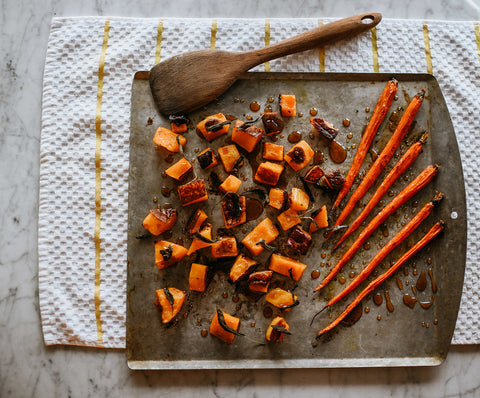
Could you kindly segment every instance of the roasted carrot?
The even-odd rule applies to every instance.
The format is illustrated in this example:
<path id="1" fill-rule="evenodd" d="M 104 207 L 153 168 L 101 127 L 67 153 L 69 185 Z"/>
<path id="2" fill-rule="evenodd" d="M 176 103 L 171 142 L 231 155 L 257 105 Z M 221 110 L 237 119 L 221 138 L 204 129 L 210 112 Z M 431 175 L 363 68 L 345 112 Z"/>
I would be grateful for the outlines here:
<path id="1" fill-rule="evenodd" d="M 437 173 L 439 166 L 435 165 L 433 166 L 429 166 L 425 169 L 408 185 L 383 208 L 370 222 L 364 229 L 338 262 L 315 290 L 318 291 L 328 284 L 338 272 L 351 258 L 354 254 L 365 242 L 372 233 L 393 213 L 401 206 L 429 183 Z"/>
<path id="2" fill-rule="evenodd" d="M 375 161 L 362 181 L 351 196 L 346 205 L 337 219 L 334 225 L 335 226 L 341 225 L 351 212 L 360 199 L 363 197 L 373 184 L 379 175 L 383 170 L 400 145 L 405 135 L 409 129 L 424 99 L 424 91 L 415 95 L 403 115 L 396 129 L 381 153 Z M 334 232 L 332 231 L 329 236 Z"/>
<path id="3" fill-rule="evenodd" d="M 331 330 L 337 326 L 361 301 L 364 298 L 391 276 L 402 266 L 423 248 L 427 244 L 442 232 L 445 225 L 443 221 L 439 221 L 413 246 L 404 254 L 402 255 L 398 261 L 385 272 L 376 278 L 364 289 L 360 293 L 335 320 L 317 334 L 317 338 Z"/>
<path id="4" fill-rule="evenodd" d="M 376 105 L 371 118 L 364 132 L 350 168 L 347 175 L 346 180 L 335 201 L 331 211 L 335 211 L 338 207 L 343 199 L 346 195 L 353 184 L 354 180 L 357 175 L 370 146 L 377 131 L 384 119 L 392 103 L 398 88 L 398 80 L 394 79 L 388 81 Z"/>
<path id="5" fill-rule="evenodd" d="M 421 152 L 428 136 L 425 132 L 420 140 L 411 146 L 393 168 L 383 181 L 360 214 L 352 223 L 335 246 L 334 250 L 354 232 L 368 216 L 373 209 L 384 195 L 387 193 L 388 189 L 392 186 L 399 176 L 405 172 L 416 159 Z"/>
<path id="6" fill-rule="evenodd" d="M 352 281 L 344 290 L 329 301 L 326 306 L 330 306 L 337 302 L 352 291 L 362 282 L 363 282 L 385 257 L 404 240 L 424 221 L 436 206 L 440 203 L 444 196 L 442 193 L 437 193 L 433 199 L 424 206 L 382 249 L 376 254 L 368 264 Z"/>

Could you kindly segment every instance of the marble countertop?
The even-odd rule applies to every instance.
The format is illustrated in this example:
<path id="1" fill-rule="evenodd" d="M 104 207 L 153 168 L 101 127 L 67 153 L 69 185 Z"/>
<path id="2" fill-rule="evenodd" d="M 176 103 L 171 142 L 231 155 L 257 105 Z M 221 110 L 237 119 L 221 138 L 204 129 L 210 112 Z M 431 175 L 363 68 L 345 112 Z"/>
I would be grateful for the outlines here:
<path id="1" fill-rule="evenodd" d="M 140 396 L 227 396 L 248 397 L 259 395 L 305 397 L 324 393 L 333 396 L 370 396 L 473 397 L 480 396 L 480 346 L 453 346 L 445 363 L 435 368 L 338 369 L 195 371 L 134 372 L 127 368 L 124 350 L 102 350 L 67 347 L 47 348 L 43 343 L 38 304 L 37 253 L 38 185 L 42 79 L 50 22 L 53 16 L 102 15 L 149 17 L 153 16 L 176 17 L 341 17 L 369 11 L 381 11 L 384 17 L 459 20 L 480 20 L 480 0 L 424 1 L 406 1 L 402 2 L 366 0 L 360 3 L 353 0 L 308 0 L 293 2 L 278 0 L 274 2 L 218 0 L 210 1 L 205 5 L 195 0 L 158 1 L 146 0 L 136 2 L 100 0 L 46 0 L 39 2 L 6 0 L 0 3 L 0 82 L 0 212 L 2 231 L 0 238 L 0 391 L 0 397 L 33 397 Z"/>

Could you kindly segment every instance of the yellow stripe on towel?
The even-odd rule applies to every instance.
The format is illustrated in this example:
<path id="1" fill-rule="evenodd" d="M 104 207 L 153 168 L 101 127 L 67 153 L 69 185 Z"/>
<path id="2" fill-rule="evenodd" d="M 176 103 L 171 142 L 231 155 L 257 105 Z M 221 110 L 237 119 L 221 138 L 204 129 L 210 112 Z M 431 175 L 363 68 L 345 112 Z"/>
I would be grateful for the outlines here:
<path id="1" fill-rule="evenodd" d="M 324 47 L 320 47 L 318 50 L 319 67 L 319 71 L 321 72 L 325 72 L 325 49 Z M 320 27 L 324 25 L 323 20 L 321 19 L 319 19 L 318 23 L 318 27 Z"/>
<path id="2" fill-rule="evenodd" d="M 477 22 L 475 22 L 474 27 L 476 42 L 477 50 L 479 61 L 480 64 L 480 36 L 479 23 Z"/>
<path id="3" fill-rule="evenodd" d="M 163 34 L 163 19 L 160 19 L 158 24 L 157 31 L 157 37 L 155 55 L 155 64 L 159 63 L 161 59 L 161 49 Z"/>
<path id="4" fill-rule="evenodd" d="M 270 21 L 271 20 L 267 19 L 265 21 L 265 46 L 269 46 L 270 44 Z M 265 72 L 270 72 L 270 62 L 268 61 L 264 63 L 264 68 Z"/>
<path id="5" fill-rule="evenodd" d="M 379 71 L 378 48 L 377 45 L 377 30 L 374 26 L 371 30 L 371 37 L 372 49 L 373 69 L 375 73 L 378 73 Z"/>
<path id="6" fill-rule="evenodd" d="M 433 74 L 433 69 L 432 62 L 430 45 L 429 34 L 428 26 L 425 22 L 423 25 L 423 33 L 424 41 L 425 53 L 426 59 L 427 73 L 432 74 Z"/>
<path id="7" fill-rule="evenodd" d="M 216 45 L 217 26 L 217 21 L 218 20 L 214 19 L 212 21 L 211 31 L 210 46 L 211 49 L 215 49 Z"/>

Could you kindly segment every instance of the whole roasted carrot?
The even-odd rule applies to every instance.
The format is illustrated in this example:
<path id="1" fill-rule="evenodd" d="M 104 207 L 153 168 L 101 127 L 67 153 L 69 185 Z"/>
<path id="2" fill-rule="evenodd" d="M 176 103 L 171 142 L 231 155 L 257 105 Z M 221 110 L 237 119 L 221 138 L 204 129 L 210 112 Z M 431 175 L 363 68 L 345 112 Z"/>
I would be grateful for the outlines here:
<path id="1" fill-rule="evenodd" d="M 364 289 L 360 293 L 335 320 L 317 334 L 317 338 L 335 328 L 363 299 L 397 271 L 402 266 L 423 248 L 427 244 L 442 232 L 445 225 L 443 221 L 439 221 L 413 246 L 404 254 L 400 258 L 397 262 L 385 272 L 376 278 Z"/>
<path id="2" fill-rule="evenodd" d="M 376 105 L 371 118 L 364 132 L 353 160 L 350 168 L 346 177 L 346 180 L 335 201 L 331 211 L 333 212 L 340 204 L 342 200 L 347 194 L 355 179 L 377 131 L 384 119 L 392 103 L 398 88 L 398 80 L 394 79 L 388 81 Z"/>
<path id="3" fill-rule="evenodd" d="M 352 281 L 344 290 L 333 298 L 327 303 L 326 307 L 333 305 L 352 291 L 362 282 L 363 282 L 385 257 L 414 231 L 428 216 L 436 206 L 440 203 L 444 196 L 442 193 L 437 193 L 433 199 L 424 206 L 380 251 L 376 254 L 368 264 Z"/>
<path id="4" fill-rule="evenodd" d="M 341 225 L 343 222 L 354 208 L 358 201 L 362 198 L 372 185 L 383 170 L 400 145 L 405 135 L 409 129 L 424 99 L 424 91 L 415 95 L 403 115 L 396 129 L 383 150 L 373 164 L 368 172 L 354 192 L 348 201 L 345 207 L 333 225 L 336 226 Z"/>
<path id="5" fill-rule="evenodd" d="M 365 242 L 372 233 L 393 213 L 401 206 L 429 183 L 437 173 L 439 166 L 435 165 L 433 166 L 429 166 L 425 169 L 408 185 L 383 208 L 370 222 L 364 229 L 338 262 L 315 290 L 316 291 L 320 290 L 330 282 L 338 272 L 350 259 L 354 254 Z"/>
<path id="6" fill-rule="evenodd" d="M 350 236 L 361 224 L 368 216 L 383 196 L 387 193 L 388 189 L 392 186 L 399 176 L 405 172 L 416 159 L 421 152 L 424 145 L 427 139 L 427 133 L 424 133 L 420 140 L 411 146 L 393 168 L 383 181 L 369 201 L 360 214 L 352 223 L 335 246 L 333 250 L 334 250 Z"/>

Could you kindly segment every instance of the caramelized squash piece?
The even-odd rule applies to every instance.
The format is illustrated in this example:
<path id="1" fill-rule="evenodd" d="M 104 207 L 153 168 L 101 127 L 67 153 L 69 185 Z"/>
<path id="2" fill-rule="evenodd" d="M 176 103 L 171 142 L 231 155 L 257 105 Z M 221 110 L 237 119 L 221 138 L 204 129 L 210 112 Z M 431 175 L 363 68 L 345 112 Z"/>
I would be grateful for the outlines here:
<path id="1" fill-rule="evenodd" d="M 293 187 L 290 192 L 289 197 L 290 208 L 293 210 L 300 211 L 304 211 L 308 209 L 309 203 L 309 198 L 307 194 L 302 190 L 298 188 Z"/>
<path id="2" fill-rule="evenodd" d="M 284 231 L 286 231 L 295 226 L 301 223 L 301 221 L 298 215 L 297 211 L 293 210 L 294 209 L 289 208 L 278 216 L 277 215 L 277 219 L 280 224 L 280 225 Z"/>
<path id="3" fill-rule="evenodd" d="M 192 214 L 189 219 L 187 223 L 186 230 L 188 233 L 193 234 L 198 231 L 199 231 L 201 226 L 203 223 L 208 217 L 204 210 L 200 209 L 197 208 Z"/>
<path id="4" fill-rule="evenodd" d="M 314 184 L 318 183 L 323 176 L 325 172 L 317 165 L 315 165 L 309 169 L 304 178 L 306 182 L 314 183 Z"/>
<path id="5" fill-rule="evenodd" d="M 165 173 L 169 176 L 179 181 L 182 181 L 193 169 L 193 167 L 189 161 L 183 157 L 183 158 L 165 170 Z"/>
<path id="6" fill-rule="evenodd" d="M 237 192 L 243 182 L 240 179 L 233 175 L 229 175 L 225 180 L 220 186 L 219 189 L 224 193 L 229 193 L 227 192 L 235 193 Z"/>
<path id="7" fill-rule="evenodd" d="M 289 117 L 296 116 L 296 99 L 295 95 L 280 94 L 279 98 L 281 115 L 285 117 Z"/>
<path id="8" fill-rule="evenodd" d="M 300 227 L 296 226 L 291 232 L 286 242 L 286 246 L 295 254 L 300 255 L 304 255 L 307 251 L 312 242 L 311 235 Z"/>
<path id="9" fill-rule="evenodd" d="M 310 161 L 314 155 L 314 151 L 306 141 L 302 140 L 295 145 L 285 154 L 284 159 L 292 168 L 293 170 L 298 171 L 307 166 Z"/>
<path id="10" fill-rule="evenodd" d="M 225 196 L 225 200 L 221 202 L 221 206 L 224 223 L 226 229 L 231 228 L 237 226 L 246 222 L 246 198 L 243 196 L 239 196 L 234 193 L 227 193 Z"/>
<path id="11" fill-rule="evenodd" d="M 207 148 L 201 152 L 197 157 L 198 162 L 201 168 L 203 169 L 207 169 L 215 166 L 219 163 L 212 148 Z"/>
<path id="12" fill-rule="evenodd" d="M 270 259 L 269 269 L 282 275 L 290 277 L 296 281 L 298 281 L 302 276 L 306 268 L 306 265 L 302 263 L 291 258 L 274 253 Z"/>
<path id="13" fill-rule="evenodd" d="M 240 154 L 237 149 L 236 145 L 233 144 L 218 148 L 218 152 L 220 157 L 223 165 L 226 172 L 229 173 L 233 170 L 237 162 L 240 158 Z"/>
<path id="14" fill-rule="evenodd" d="M 235 257 L 238 255 L 236 239 L 232 235 L 227 237 L 222 237 L 220 241 L 215 243 L 211 245 L 212 255 L 213 258 L 231 257 Z"/>
<path id="15" fill-rule="evenodd" d="M 257 262 L 241 253 L 240 253 L 236 259 L 230 270 L 229 279 L 234 283 L 239 281 L 245 278 L 254 268 L 257 264 Z"/>
<path id="16" fill-rule="evenodd" d="M 268 162 L 262 162 L 258 167 L 254 178 L 257 182 L 266 184 L 274 186 L 278 183 L 280 176 L 284 169 L 284 165 Z"/>
<path id="17" fill-rule="evenodd" d="M 281 189 L 275 188 L 271 188 L 269 192 L 269 205 L 276 209 L 280 210 L 284 207 L 288 200 L 288 196 L 287 192 Z"/>
<path id="18" fill-rule="evenodd" d="M 274 306 L 281 309 L 288 312 L 295 302 L 297 302 L 297 296 L 293 294 L 289 291 L 279 288 L 271 289 L 265 297 L 265 300 Z"/>
<path id="19" fill-rule="evenodd" d="M 180 200 L 183 206 L 191 205 L 192 204 L 202 202 L 208 200 L 208 196 L 205 185 L 204 181 L 200 179 L 201 180 L 196 180 L 178 187 L 178 192 Z"/>
<path id="20" fill-rule="evenodd" d="M 276 135 L 282 132 L 283 130 L 284 125 L 283 121 L 279 118 L 277 112 L 265 112 L 262 116 L 262 122 L 264 126 L 265 131 L 268 136 L 271 136 Z"/>
<path id="21" fill-rule="evenodd" d="M 207 276 L 207 272 L 208 266 L 196 263 L 192 263 L 189 276 L 189 289 L 194 291 L 203 292 L 205 291 L 206 285 Z"/>
<path id="22" fill-rule="evenodd" d="M 232 333 L 226 330 L 221 326 L 219 322 L 217 312 L 211 322 L 210 329 L 210 334 L 214 335 L 228 344 L 231 344 L 235 338 L 235 334 Z M 233 330 L 238 331 L 239 326 L 240 322 L 240 319 L 229 314 L 225 312 L 222 312 L 226 325 L 233 329 Z"/>
<path id="23" fill-rule="evenodd" d="M 182 115 L 179 116 L 175 115 L 171 115 L 170 114 L 169 119 L 171 123 L 171 129 L 174 133 L 181 134 L 185 133 L 187 131 L 188 127 L 189 119 L 186 117 Z"/>
<path id="24" fill-rule="evenodd" d="M 253 125 L 247 125 L 244 121 L 237 120 L 234 125 L 232 133 L 232 141 L 237 144 L 248 152 L 252 152 L 257 145 L 261 141 L 264 131 L 260 128 Z"/>
<path id="25" fill-rule="evenodd" d="M 180 261 L 185 257 L 187 253 L 187 249 L 183 246 L 167 241 L 162 240 L 155 242 L 155 262 L 158 268 L 161 269 L 168 267 Z"/>
<path id="26" fill-rule="evenodd" d="M 255 272 L 249 275 L 248 284 L 249 290 L 258 292 L 266 293 L 270 284 L 273 275 L 273 271 L 261 271 Z"/>
<path id="27" fill-rule="evenodd" d="M 185 292 L 176 288 L 172 287 L 166 287 L 168 288 L 160 289 L 156 290 L 155 294 L 156 296 L 155 304 L 162 309 L 162 323 L 168 323 L 177 315 L 181 308 L 184 302 L 186 297 Z M 167 290 L 169 295 L 168 298 L 165 290 Z M 173 304 L 171 304 L 172 298 L 173 300 Z"/>
<path id="28" fill-rule="evenodd" d="M 282 161 L 284 156 L 284 149 L 283 145 L 274 144 L 269 142 L 264 142 L 263 147 L 262 155 L 264 159 L 278 161 Z"/>
<path id="29" fill-rule="evenodd" d="M 158 127 L 153 139 L 154 142 L 158 147 L 168 151 L 174 153 L 180 152 L 180 145 L 185 146 L 187 139 L 183 136 L 175 133 L 169 129 L 162 127 Z"/>
<path id="30" fill-rule="evenodd" d="M 148 230 L 151 234 L 156 236 L 172 228 L 175 224 L 177 220 L 177 213 L 176 209 L 169 208 L 171 209 L 155 209 L 151 210 L 144 220 L 142 224 L 144 228 Z"/>
<path id="31" fill-rule="evenodd" d="M 315 221 L 315 223 L 311 222 L 309 229 L 309 233 L 312 233 L 322 228 L 328 227 L 328 215 L 326 205 L 325 205 L 318 211 L 313 213 L 312 216 Z M 317 225 L 314 224 L 316 223 Z"/>
<path id="32" fill-rule="evenodd" d="M 211 141 L 218 137 L 228 133 L 229 128 L 228 124 L 222 126 L 218 126 L 212 129 L 212 127 L 228 120 L 226 118 L 221 112 L 217 114 L 213 115 L 207 117 L 197 124 L 197 129 L 203 136 L 207 141 Z"/>
<path id="33" fill-rule="evenodd" d="M 208 247 L 212 245 L 212 243 L 205 242 L 200 239 L 195 237 L 192 242 L 188 250 L 187 255 L 189 256 L 193 253 L 203 248 Z M 199 232 L 200 235 L 207 239 L 211 240 L 212 238 L 212 225 L 207 223 L 204 226 Z"/>
<path id="34" fill-rule="evenodd" d="M 275 326 L 279 326 L 287 330 L 290 330 L 289 326 L 283 317 L 277 316 L 272 321 L 268 327 L 266 331 L 266 340 L 270 342 L 279 342 L 283 341 L 284 335 L 286 333 L 279 331 L 273 327 Z"/>
<path id="35" fill-rule="evenodd" d="M 268 244 L 272 242 L 277 238 L 279 234 L 278 230 L 270 219 L 267 217 L 262 221 L 258 224 L 255 227 L 249 234 L 245 236 L 242 242 L 252 255 L 258 256 L 262 253 L 264 249 L 259 242 L 262 240 Z"/>

